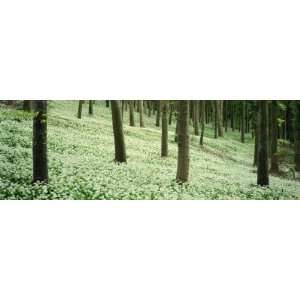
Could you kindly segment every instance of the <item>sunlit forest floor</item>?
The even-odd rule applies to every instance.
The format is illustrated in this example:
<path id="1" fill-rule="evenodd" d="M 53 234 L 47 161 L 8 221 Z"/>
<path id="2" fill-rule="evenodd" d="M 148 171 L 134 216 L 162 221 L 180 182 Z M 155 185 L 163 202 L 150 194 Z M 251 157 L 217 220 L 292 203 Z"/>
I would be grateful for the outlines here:
<path id="1" fill-rule="evenodd" d="M 105 101 L 98 102 L 94 107 L 94 116 L 88 116 L 88 105 L 84 104 L 82 120 L 76 118 L 78 101 L 56 101 L 49 103 L 48 130 L 49 185 L 31 185 L 32 167 L 32 114 L 0 107 L 0 199 L 192 199 L 300 199 L 300 182 L 293 179 L 293 173 L 289 171 L 289 164 L 292 164 L 292 150 L 286 147 L 280 149 L 286 159 L 282 163 L 283 176 L 277 177 L 271 176 L 269 188 L 256 187 L 256 174 L 253 165 L 253 141 L 248 134 L 244 145 L 239 141 L 240 135 L 238 131 L 232 132 L 230 128 L 223 138 L 213 139 L 213 129 L 209 124 L 205 131 L 204 147 L 199 147 L 199 138 L 191 134 L 190 161 L 190 182 L 182 187 L 175 182 L 177 163 L 177 145 L 174 141 L 175 121 L 169 128 L 169 157 L 165 159 L 160 158 L 161 128 L 155 127 L 155 116 L 149 118 L 144 114 L 145 128 L 139 128 L 138 113 L 135 114 L 136 127 L 128 127 L 128 111 L 124 115 L 124 128 L 128 159 L 128 164 L 118 165 L 114 163 L 114 148 L 110 109 L 105 107 Z"/>

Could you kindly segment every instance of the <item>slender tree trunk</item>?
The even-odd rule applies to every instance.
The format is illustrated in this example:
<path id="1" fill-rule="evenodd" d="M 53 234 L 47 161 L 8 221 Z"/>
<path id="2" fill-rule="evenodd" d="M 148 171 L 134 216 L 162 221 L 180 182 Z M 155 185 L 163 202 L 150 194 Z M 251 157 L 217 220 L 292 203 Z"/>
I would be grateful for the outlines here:
<path id="1" fill-rule="evenodd" d="M 111 100 L 112 121 L 114 137 L 115 153 L 115 161 L 121 163 L 126 162 L 126 151 L 124 134 L 123 129 L 123 125 L 119 100 Z"/>
<path id="2" fill-rule="evenodd" d="M 277 122 L 278 114 L 278 110 L 277 101 L 273 100 L 271 104 L 271 127 L 272 125 L 271 132 L 271 164 L 270 173 L 275 174 L 279 173 L 278 158 L 277 154 L 278 134 L 278 126 Z"/>
<path id="3" fill-rule="evenodd" d="M 80 120 L 82 116 L 82 108 L 84 100 L 79 100 L 78 111 L 77 116 Z"/>
<path id="4" fill-rule="evenodd" d="M 189 153 L 189 133 L 188 129 L 189 121 L 189 105 L 188 101 L 180 100 L 178 104 L 178 159 L 177 172 L 176 181 L 180 183 L 188 182 L 189 172 L 189 160 L 190 162 Z"/>
<path id="5" fill-rule="evenodd" d="M 169 105 L 169 125 L 172 125 L 172 121 L 173 111 L 173 105 Z"/>
<path id="6" fill-rule="evenodd" d="M 30 100 L 24 100 L 23 103 L 23 110 L 29 112 L 31 112 L 32 108 L 32 101 Z"/>
<path id="7" fill-rule="evenodd" d="M 242 109 L 241 124 L 241 142 L 244 143 L 245 143 L 245 102 L 243 99 L 242 104 Z"/>
<path id="8" fill-rule="evenodd" d="M 144 114 L 143 109 L 143 100 L 139 100 L 138 103 L 139 114 L 140 120 L 140 127 L 145 127 L 144 125 L 143 112 Z"/>
<path id="9" fill-rule="evenodd" d="M 294 134 L 295 146 L 295 170 L 298 172 L 300 172 L 300 101 L 296 100 L 295 102 L 294 100 L 294 128 L 295 136 Z"/>
<path id="10" fill-rule="evenodd" d="M 197 136 L 199 136 L 199 105 L 198 101 L 193 101 L 193 113 L 194 129 L 194 134 Z"/>
<path id="11" fill-rule="evenodd" d="M 223 119 L 222 121 L 223 115 L 223 100 L 218 100 L 217 103 L 218 119 L 217 117 L 218 131 L 218 136 L 222 137 L 224 136 L 223 129 Z"/>
<path id="12" fill-rule="evenodd" d="M 160 101 L 156 101 L 157 110 L 156 119 L 156 126 L 159 127 L 160 125 L 160 120 L 161 110 L 161 106 Z"/>
<path id="13" fill-rule="evenodd" d="M 32 145 L 33 155 L 33 182 L 48 182 L 48 170 L 47 147 L 47 100 L 39 100 L 35 102 L 35 113 L 33 121 L 33 141 Z"/>
<path id="14" fill-rule="evenodd" d="M 104 101 L 106 102 L 106 107 L 109 107 L 109 100 Z"/>
<path id="15" fill-rule="evenodd" d="M 214 102 L 213 100 L 214 110 L 214 138 L 218 138 L 218 104 L 216 99 Z"/>
<path id="16" fill-rule="evenodd" d="M 162 101 L 162 128 L 161 147 L 161 157 L 167 157 L 168 155 L 168 115 L 169 105 L 168 101 Z"/>
<path id="17" fill-rule="evenodd" d="M 89 115 L 93 115 L 93 100 L 89 100 Z"/>
<path id="18" fill-rule="evenodd" d="M 134 102 L 135 101 L 131 100 L 129 102 L 129 111 L 130 121 L 129 125 L 131 126 L 135 126 L 134 111 Z"/>
<path id="19" fill-rule="evenodd" d="M 201 102 L 200 100 L 201 106 L 201 128 L 200 143 L 201 147 L 203 144 L 204 135 L 205 127 L 205 102 L 203 99 Z"/>
<path id="20" fill-rule="evenodd" d="M 258 106 L 259 110 L 258 117 L 258 128 L 259 126 L 258 135 L 258 157 L 257 180 L 257 184 L 263 186 L 268 186 L 269 184 L 269 179 L 268 156 L 268 102 L 266 101 L 258 101 Z"/>

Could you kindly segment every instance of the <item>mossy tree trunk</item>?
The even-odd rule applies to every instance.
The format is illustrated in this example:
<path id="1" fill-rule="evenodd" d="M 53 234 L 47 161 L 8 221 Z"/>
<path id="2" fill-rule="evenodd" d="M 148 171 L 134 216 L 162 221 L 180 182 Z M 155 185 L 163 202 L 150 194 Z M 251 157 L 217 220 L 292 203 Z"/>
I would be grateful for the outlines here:
<path id="1" fill-rule="evenodd" d="M 278 174 L 279 172 L 278 157 L 277 153 L 278 141 L 278 126 L 277 122 L 278 114 L 278 108 L 277 101 L 273 100 L 271 103 L 271 164 L 270 173 L 274 174 Z"/>
<path id="2" fill-rule="evenodd" d="M 85 100 L 79 100 L 78 109 L 77 116 L 80 120 L 82 116 L 82 109 L 84 101 Z"/>
<path id="3" fill-rule="evenodd" d="M 33 140 L 32 144 L 33 162 L 33 182 L 48 182 L 48 169 L 47 146 L 47 100 L 37 100 L 35 103 L 35 112 L 33 120 Z"/>
<path id="4" fill-rule="evenodd" d="M 294 128 L 295 136 L 294 134 L 295 146 L 295 170 L 298 172 L 300 172 L 300 101 L 296 100 L 295 102 L 294 100 Z"/>
<path id="5" fill-rule="evenodd" d="M 161 146 L 161 157 L 167 157 L 168 155 L 168 120 L 169 102 L 167 101 L 162 101 L 161 105 L 162 107 L 162 127 Z"/>
<path id="6" fill-rule="evenodd" d="M 123 163 L 126 162 L 126 151 L 124 134 L 123 129 L 123 125 L 120 106 L 119 100 L 111 100 L 112 121 L 114 137 L 115 153 L 115 161 L 119 163 Z"/>
<path id="7" fill-rule="evenodd" d="M 179 183 L 183 183 L 188 181 L 189 173 L 189 163 L 190 159 L 189 154 L 189 133 L 188 129 L 189 121 L 189 105 L 188 101 L 180 100 L 178 104 L 178 159 L 177 172 L 176 181 Z"/>
<path id="8" fill-rule="evenodd" d="M 258 165 L 257 172 L 257 184 L 261 186 L 269 186 L 269 179 L 268 156 L 268 143 L 269 145 L 268 138 L 268 102 L 263 100 L 258 102 L 258 151 L 257 156 L 258 154 L 257 161 Z"/>

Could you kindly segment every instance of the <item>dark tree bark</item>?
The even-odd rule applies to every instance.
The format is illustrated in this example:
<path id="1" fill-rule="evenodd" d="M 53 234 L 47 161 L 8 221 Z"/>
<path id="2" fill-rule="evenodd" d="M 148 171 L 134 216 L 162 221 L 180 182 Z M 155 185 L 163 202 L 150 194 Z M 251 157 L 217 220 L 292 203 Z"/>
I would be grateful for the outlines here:
<path id="1" fill-rule="evenodd" d="M 218 107 L 217 100 L 215 100 L 214 102 L 213 100 L 213 104 L 214 118 L 214 138 L 218 138 Z"/>
<path id="2" fill-rule="evenodd" d="M 129 118 L 130 120 L 129 125 L 131 126 L 135 126 L 134 111 L 134 102 L 135 101 L 131 100 L 129 102 L 129 114 L 130 118 Z"/>
<path id="3" fill-rule="evenodd" d="M 172 125 L 173 109 L 173 105 L 169 105 L 169 125 Z"/>
<path id="4" fill-rule="evenodd" d="M 258 110 L 259 108 L 258 117 L 258 157 L 257 180 L 257 184 L 261 186 L 269 186 L 269 179 L 268 156 L 268 101 L 258 101 Z"/>
<path id="5" fill-rule="evenodd" d="M 31 112 L 32 108 L 32 101 L 30 100 L 24 100 L 23 103 L 23 110 L 29 112 Z"/>
<path id="6" fill-rule="evenodd" d="M 190 162 L 189 153 L 189 133 L 188 129 L 189 119 L 189 105 L 188 101 L 180 100 L 178 104 L 178 159 L 177 172 L 176 181 L 179 183 L 183 183 L 188 181 L 189 173 L 189 160 Z"/>
<path id="7" fill-rule="evenodd" d="M 193 101 L 193 114 L 194 130 L 194 134 L 197 136 L 199 136 L 199 105 L 198 101 Z"/>
<path id="8" fill-rule="evenodd" d="M 245 143 L 245 112 L 246 108 L 245 105 L 246 105 L 245 101 L 242 101 L 242 107 L 241 122 L 241 142 L 244 143 Z"/>
<path id="9" fill-rule="evenodd" d="M 205 102 L 203 99 L 201 102 L 200 100 L 201 106 L 201 128 L 200 143 L 201 147 L 203 144 L 204 135 L 205 127 Z"/>
<path id="10" fill-rule="evenodd" d="M 223 137 L 224 136 L 223 129 L 223 125 L 222 127 L 223 123 L 222 119 L 223 113 L 223 100 L 219 100 L 218 102 L 217 100 L 217 113 L 218 117 L 217 119 L 218 131 L 218 135 L 219 137 Z"/>
<path id="11" fill-rule="evenodd" d="M 77 116 L 80 120 L 82 116 L 82 108 L 84 101 L 85 100 L 79 100 L 78 111 Z"/>
<path id="12" fill-rule="evenodd" d="M 106 102 L 106 107 L 109 107 L 109 100 L 104 101 Z"/>
<path id="13" fill-rule="evenodd" d="M 294 128 L 295 136 L 294 134 L 295 146 L 295 170 L 298 172 L 300 172 L 300 101 L 296 100 L 295 102 L 294 100 Z"/>
<path id="14" fill-rule="evenodd" d="M 270 173 L 274 174 L 278 174 L 279 172 L 278 158 L 277 154 L 278 134 L 278 126 L 277 122 L 278 114 L 278 108 L 277 101 L 273 100 L 271 104 L 271 164 Z"/>
<path id="15" fill-rule="evenodd" d="M 33 141 L 32 145 L 33 159 L 33 182 L 48 182 L 48 170 L 47 147 L 47 100 L 39 100 L 35 102 L 35 114 L 33 120 Z"/>
<path id="16" fill-rule="evenodd" d="M 161 106 L 162 104 L 162 128 L 161 147 L 161 157 L 167 157 L 168 155 L 168 115 L 169 105 L 168 101 L 162 101 Z"/>
<path id="17" fill-rule="evenodd" d="M 89 100 L 89 115 L 93 115 L 93 100 Z"/>
<path id="18" fill-rule="evenodd" d="M 139 116 L 140 120 L 140 127 L 145 127 L 144 125 L 143 112 L 144 114 L 143 109 L 143 100 L 139 100 L 138 103 Z"/>
<path id="19" fill-rule="evenodd" d="M 121 163 L 127 162 L 126 161 L 126 151 L 124 134 L 123 129 L 123 125 L 119 100 L 111 100 L 112 122 L 114 135 L 115 155 L 115 161 Z"/>
<path id="20" fill-rule="evenodd" d="M 158 127 L 160 126 L 160 122 L 161 108 L 160 101 L 156 101 L 157 112 L 156 115 L 156 126 Z"/>

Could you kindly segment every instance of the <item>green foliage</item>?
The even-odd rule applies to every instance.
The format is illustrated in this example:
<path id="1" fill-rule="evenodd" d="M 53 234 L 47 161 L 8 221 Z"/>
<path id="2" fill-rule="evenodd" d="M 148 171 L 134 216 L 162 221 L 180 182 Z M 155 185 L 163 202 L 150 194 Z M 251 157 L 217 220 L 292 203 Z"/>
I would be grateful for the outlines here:
<path id="1" fill-rule="evenodd" d="M 82 120 L 76 117 L 78 103 L 74 101 L 52 102 L 49 111 L 48 122 L 49 185 L 31 184 L 32 168 L 32 114 L 0 107 L 0 199 L 175 199 L 300 199 L 300 182 L 272 176 L 270 188 L 262 188 L 255 185 L 256 181 L 255 170 L 252 166 L 254 143 L 247 134 L 245 144 L 240 143 L 240 133 L 229 130 L 222 139 L 213 139 L 213 128 L 206 128 L 205 146 L 199 147 L 199 137 L 191 136 L 191 146 L 190 183 L 179 186 L 175 181 L 177 162 L 177 145 L 174 141 L 175 121 L 169 128 L 169 158 L 160 159 L 161 128 L 155 127 L 155 117 L 149 118 L 145 115 L 145 128 L 129 127 L 128 112 L 124 111 L 124 128 L 128 159 L 128 164 L 114 164 L 114 148 L 110 107 L 106 109 L 104 101 L 94 106 L 94 117 L 88 117 L 88 105 L 83 104 Z"/>

